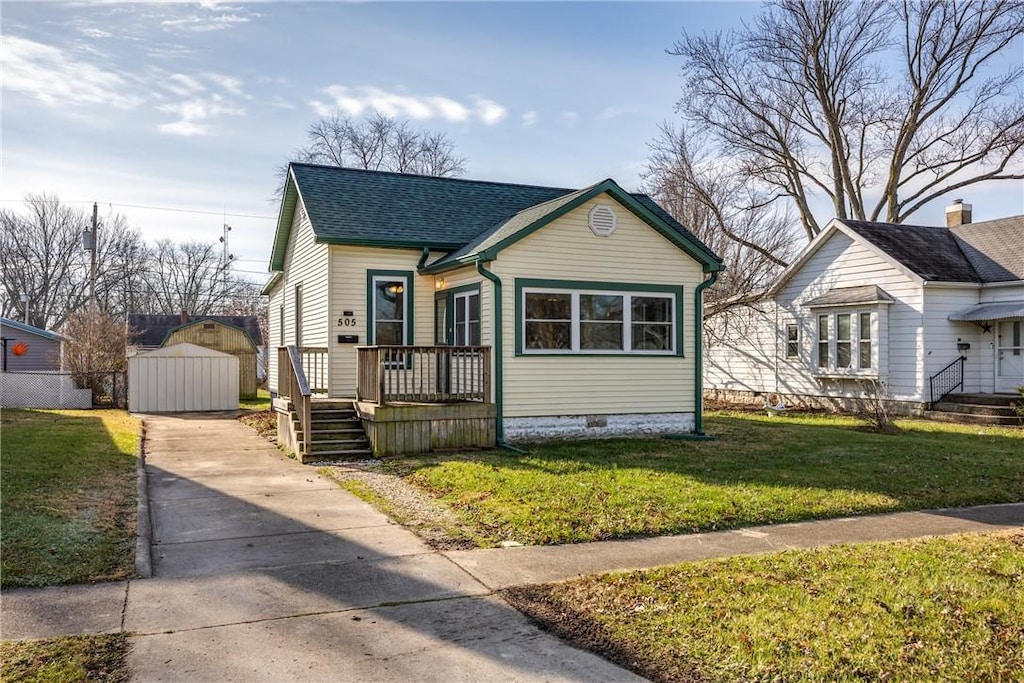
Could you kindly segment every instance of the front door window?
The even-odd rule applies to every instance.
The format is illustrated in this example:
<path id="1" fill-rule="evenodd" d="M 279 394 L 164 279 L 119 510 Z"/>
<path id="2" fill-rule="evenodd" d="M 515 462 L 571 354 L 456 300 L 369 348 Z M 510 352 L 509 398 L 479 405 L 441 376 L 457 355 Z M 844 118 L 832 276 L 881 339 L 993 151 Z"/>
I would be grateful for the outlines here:
<path id="1" fill-rule="evenodd" d="M 373 284 L 374 293 L 373 302 L 374 335 L 373 344 L 378 345 L 407 345 L 407 298 L 405 294 L 407 287 L 406 278 L 401 276 L 381 276 L 374 277 Z"/>

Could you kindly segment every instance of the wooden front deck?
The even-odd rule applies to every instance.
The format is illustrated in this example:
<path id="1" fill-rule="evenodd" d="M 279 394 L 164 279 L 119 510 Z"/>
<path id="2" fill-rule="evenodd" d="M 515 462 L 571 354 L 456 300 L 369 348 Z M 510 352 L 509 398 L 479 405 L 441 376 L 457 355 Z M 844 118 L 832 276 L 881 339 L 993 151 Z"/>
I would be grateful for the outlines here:
<path id="1" fill-rule="evenodd" d="M 466 447 L 493 447 L 496 443 L 496 406 L 491 400 L 491 348 L 483 346 L 371 346 L 357 348 L 357 385 L 354 406 L 375 456 L 397 455 Z M 328 395 L 328 349 L 289 346 L 278 349 L 278 392 L 281 396 L 274 406 L 288 406 L 295 426 L 295 443 L 311 444 L 313 426 L 313 402 Z"/>

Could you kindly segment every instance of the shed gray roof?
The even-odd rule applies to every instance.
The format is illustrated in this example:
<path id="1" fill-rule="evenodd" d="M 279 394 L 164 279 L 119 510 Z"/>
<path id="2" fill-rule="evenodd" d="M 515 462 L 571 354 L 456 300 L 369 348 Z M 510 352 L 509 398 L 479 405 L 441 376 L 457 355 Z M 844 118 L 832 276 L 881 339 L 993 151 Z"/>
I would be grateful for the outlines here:
<path id="1" fill-rule="evenodd" d="M 844 220 L 843 224 L 927 281 L 978 283 L 1010 281 L 1024 279 L 1024 215 L 969 224 L 953 228 Z"/>
<path id="2" fill-rule="evenodd" d="M 152 347 L 160 347 L 169 333 L 178 328 L 204 320 L 218 322 L 244 330 L 256 346 L 261 346 L 263 342 L 257 316 L 223 316 L 219 315 L 186 317 L 184 322 L 181 315 L 155 314 L 129 314 L 127 322 L 130 335 L 129 344 L 137 346 Z"/>
<path id="3" fill-rule="evenodd" d="M 894 303 L 894 298 L 877 285 L 865 285 L 831 289 L 824 294 L 804 302 L 804 306 L 811 307 L 837 306 L 882 303 Z"/>

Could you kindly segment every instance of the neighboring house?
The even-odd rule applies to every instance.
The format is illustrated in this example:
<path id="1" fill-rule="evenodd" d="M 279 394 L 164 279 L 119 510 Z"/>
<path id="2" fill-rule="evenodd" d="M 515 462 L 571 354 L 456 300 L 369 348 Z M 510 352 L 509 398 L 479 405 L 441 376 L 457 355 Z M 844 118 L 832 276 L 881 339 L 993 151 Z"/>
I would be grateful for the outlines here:
<path id="1" fill-rule="evenodd" d="M 752 397 L 755 393 L 780 395 L 791 402 L 849 409 L 863 396 L 867 381 L 879 380 L 907 412 L 920 412 L 951 391 L 992 394 L 1013 392 L 1024 380 L 1024 215 L 971 224 L 971 205 L 957 203 L 947 209 L 947 227 L 928 227 L 834 219 L 783 274 L 764 299 L 710 320 L 705 380 L 709 394 L 732 399 Z"/>
<path id="2" fill-rule="evenodd" d="M 0 345 L 2 345 L 2 372 L 49 371 L 60 371 L 62 367 L 62 345 L 64 337 L 54 332 L 34 327 L 24 323 L 5 318 L 0 318 Z"/>
<path id="3" fill-rule="evenodd" d="M 479 428 L 479 445 L 536 436 L 700 431 L 701 292 L 722 268 L 719 258 L 645 195 L 628 193 L 610 179 L 579 190 L 293 164 L 289 167 L 271 258 L 269 345 L 282 349 L 269 355 L 268 381 L 272 391 L 295 400 L 294 367 L 301 365 L 312 393 L 359 399 L 356 406 L 378 453 L 467 443 L 451 438 L 451 430 Z M 443 403 L 418 414 L 433 424 L 419 441 L 383 447 L 380 424 L 389 405 Z M 489 407 L 473 414 L 469 402 Z M 461 414 L 466 423 L 450 422 Z"/>
<path id="4" fill-rule="evenodd" d="M 257 358 L 263 341 L 256 316 L 195 316 L 148 314 L 130 314 L 127 320 L 129 335 L 129 355 L 181 343 L 189 343 L 234 355 L 239 358 L 239 397 L 252 398 L 256 396 L 259 383 Z"/>

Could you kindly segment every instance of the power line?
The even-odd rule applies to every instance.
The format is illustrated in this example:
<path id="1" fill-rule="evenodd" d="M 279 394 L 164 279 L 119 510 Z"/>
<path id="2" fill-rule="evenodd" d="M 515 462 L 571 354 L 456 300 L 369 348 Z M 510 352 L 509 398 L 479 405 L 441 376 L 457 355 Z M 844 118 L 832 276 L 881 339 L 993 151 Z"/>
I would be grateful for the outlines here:
<path id="1" fill-rule="evenodd" d="M 111 207 L 134 208 L 148 210 L 167 211 L 171 212 L 207 215 L 236 217 L 269 220 L 277 220 L 277 216 L 269 216 L 249 214 L 233 213 L 228 212 L 153 206 L 104 201 L 99 201 L 94 203 L 106 204 Z M 89 200 L 68 200 L 60 199 L 59 202 L 63 204 L 91 204 L 95 201 Z M 0 202 L 11 203 L 25 203 L 25 199 L 0 199 Z"/>

